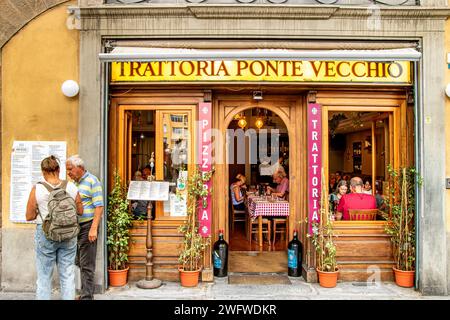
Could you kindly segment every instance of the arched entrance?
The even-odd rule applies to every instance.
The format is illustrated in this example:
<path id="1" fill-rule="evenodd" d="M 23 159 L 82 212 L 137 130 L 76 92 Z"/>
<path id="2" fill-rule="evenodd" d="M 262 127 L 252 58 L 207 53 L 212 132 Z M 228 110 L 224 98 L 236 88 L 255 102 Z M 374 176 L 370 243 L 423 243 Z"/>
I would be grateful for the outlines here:
<path id="1" fill-rule="evenodd" d="M 295 145 L 289 145 L 288 152 L 289 193 L 297 196 L 289 198 L 289 223 L 286 237 L 290 239 L 294 229 L 300 229 L 299 221 L 305 220 L 303 216 L 306 211 L 306 181 L 300 180 L 299 177 L 306 177 L 305 147 L 306 139 L 306 130 L 303 125 L 306 115 L 302 96 L 265 96 L 263 101 L 256 102 L 246 96 L 220 96 L 215 102 L 215 108 L 218 112 L 214 122 L 222 134 L 222 141 L 227 142 L 227 129 L 233 129 L 236 125 L 235 116 L 241 114 L 248 114 L 251 122 L 257 118 L 256 110 L 265 111 L 279 120 L 278 124 L 286 134 L 286 142 L 295 140 Z M 215 228 L 225 230 L 225 236 L 232 249 L 234 244 L 231 231 L 230 214 L 231 210 L 230 184 L 231 178 L 235 178 L 235 172 L 229 167 L 227 149 L 231 146 L 225 143 L 222 148 L 223 154 L 216 156 L 216 174 L 214 184 L 215 190 L 220 190 L 215 199 L 213 212 L 214 217 L 213 222 Z M 235 249 L 249 252 L 254 255 L 261 253 L 285 253 L 285 247 L 269 248 L 268 243 L 264 244 L 263 247 L 259 247 L 257 241 L 252 240 L 252 246 L 249 242 Z M 287 257 L 269 258 L 275 264 L 267 264 L 263 272 L 280 272 L 280 265 L 285 272 Z M 240 167 L 247 168 L 247 175 L 249 182 L 249 186 L 255 185 L 255 172 L 251 175 L 251 164 L 245 163 Z M 245 268 L 245 261 L 234 261 L 243 268 L 236 272 L 252 272 L 253 266 Z M 233 265 L 232 257 L 230 257 L 230 264 L 231 270 Z M 256 168 L 261 161 L 257 161 Z M 280 234 L 276 240 L 280 240 Z M 269 176 L 269 181 L 273 179 Z M 247 161 L 249 157 L 247 153 Z"/>

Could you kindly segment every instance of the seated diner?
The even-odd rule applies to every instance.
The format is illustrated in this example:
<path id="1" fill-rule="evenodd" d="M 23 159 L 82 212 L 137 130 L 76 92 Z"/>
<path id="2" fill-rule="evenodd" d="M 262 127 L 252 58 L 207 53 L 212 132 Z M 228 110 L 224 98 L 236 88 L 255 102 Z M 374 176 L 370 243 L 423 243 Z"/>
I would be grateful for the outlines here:
<path id="1" fill-rule="evenodd" d="M 246 187 L 245 188 L 246 179 L 244 175 L 240 174 L 239 173 L 236 177 L 236 181 L 231 184 L 230 187 L 231 196 L 232 204 L 235 210 L 245 210 L 245 200 L 244 196 Z"/>
<path id="2" fill-rule="evenodd" d="M 281 198 L 288 201 L 289 189 L 289 180 L 283 168 L 281 166 L 273 175 L 273 182 L 277 184 L 277 186 L 275 189 L 271 187 L 267 187 L 268 191 L 268 193 L 279 198 Z"/>
<path id="3" fill-rule="evenodd" d="M 347 186 L 347 182 L 344 180 L 340 180 L 336 187 L 334 192 L 329 195 L 330 210 L 332 211 L 334 216 L 336 220 L 341 220 L 342 218 L 342 213 L 338 213 L 336 210 L 342 197 L 347 194 L 348 187 Z"/>
<path id="4" fill-rule="evenodd" d="M 342 220 L 350 220 L 349 215 L 349 209 L 377 209 L 376 201 L 375 196 L 363 193 L 363 180 L 359 177 L 354 177 L 350 179 L 350 185 L 351 193 L 343 195 L 336 210 L 338 212 L 342 213 Z M 340 220 L 337 216 L 335 220 Z"/>

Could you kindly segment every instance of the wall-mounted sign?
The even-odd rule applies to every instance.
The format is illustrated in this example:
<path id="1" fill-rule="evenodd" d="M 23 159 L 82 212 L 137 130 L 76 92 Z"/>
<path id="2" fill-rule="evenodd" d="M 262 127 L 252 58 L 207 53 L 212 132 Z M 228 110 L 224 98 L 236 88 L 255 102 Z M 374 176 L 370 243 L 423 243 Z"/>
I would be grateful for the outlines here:
<path id="1" fill-rule="evenodd" d="M 312 223 L 319 222 L 320 217 L 319 212 L 320 208 L 321 186 L 322 151 L 321 144 L 322 140 L 321 119 L 322 116 L 321 111 L 321 106 L 318 104 L 308 104 L 307 116 L 308 120 L 308 188 L 309 192 L 308 199 L 308 210 L 309 234 L 313 234 L 312 227 Z"/>
<path id="2" fill-rule="evenodd" d="M 211 113 L 212 109 L 212 104 L 209 102 L 205 103 L 200 103 L 198 113 L 199 123 L 198 127 L 200 140 L 198 152 L 198 155 L 200 170 L 204 172 L 209 172 L 212 168 L 211 164 L 212 160 L 211 147 L 211 125 L 212 117 Z M 202 203 L 200 207 L 201 209 L 199 213 L 199 232 L 203 237 L 207 237 L 211 235 L 211 196 L 207 196 L 205 208 Z M 209 189 L 211 188 L 211 183 L 209 180 L 203 187 Z"/>
<path id="3" fill-rule="evenodd" d="M 194 4 L 210 5 L 223 4 L 248 5 L 252 4 L 257 5 L 265 4 L 266 5 L 303 5 L 307 4 L 326 5 L 346 5 L 350 4 L 355 5 L 373 5 L 378 2 L 371 0 L 106 0 L 106 4 L 133 4 L 140 3 L 163 4 L 181 4 L 185 5 Z M 415 0 L 383 0 L 383 2 L 378 4 L 402 6 L 400 5 L 409 6 L 417 5 Z"/>
<path id="4" fill-rule="evenodd" d="M 111 82 L 118 82 L 190 82 L 194 81 L 207 82 L 307 82 L 340 83 L 365 83 L 369 82 L 407 84 L 411 83 L 410 61 L 375 62 L 363 61 L 287 61 L 254 60 L 250 61 L 242 60 L 233 60 L 231 61 L 191 61 L 115 62 L 111 62 Z"/>
<path id="5" fill-rule="evenodd" d="M 10 193 L 10 221 L 15 222 L 26 223 L 26 207 L 29 195 L 32 188 L 36 183 L 43 180 L 40 164 L 43 159 L 51 155 L 56 156 L 60 162 L 60 179 L 66 179 L 66 170 L 65 166 L 67 143 L 64 141 L 14 141 L 11 156 L 11 170 Z"/>

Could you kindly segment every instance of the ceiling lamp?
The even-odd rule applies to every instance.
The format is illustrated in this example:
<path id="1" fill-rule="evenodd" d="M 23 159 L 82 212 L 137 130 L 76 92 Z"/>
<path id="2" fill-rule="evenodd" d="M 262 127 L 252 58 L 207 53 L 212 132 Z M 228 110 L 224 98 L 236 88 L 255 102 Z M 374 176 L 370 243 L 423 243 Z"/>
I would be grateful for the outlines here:
<path id="1" fill-rule="evenodd" d="M 239 127 L 243 129 L 247 126 L 247 122 L 245 118 L 245 116 L 243 117 L 241 117 L 238 122 L 239 123 L 237 123 Z"/>
<path id="2" fill-rule="evenodd" d="M 262 119 L 263 118 L 258 117 L 255 122 L 255 126 L 259 129 L 261 129 L 263 127 L 264 123 Z"/>

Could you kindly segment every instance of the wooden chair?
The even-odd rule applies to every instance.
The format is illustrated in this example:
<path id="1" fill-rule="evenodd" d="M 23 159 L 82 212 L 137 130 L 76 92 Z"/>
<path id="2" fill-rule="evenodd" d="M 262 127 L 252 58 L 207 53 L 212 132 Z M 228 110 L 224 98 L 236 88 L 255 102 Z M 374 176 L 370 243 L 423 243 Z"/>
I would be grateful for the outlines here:
<path id="1" fill-rule="evenodd" d="M 352 220 L 376 220 L 378 209 L 349 209 L 349 219 Z"/>
<path id="2" fill-rule="evenodd" d="M 278 233 L 283 236 L 283 238 L 285 241 L 286 248 L 287 248 L 288 242 L 288 234 L 287 234 L 289 223 L 288 217 L 275 217 L 272 219 L 273 223 L 273 228 L 272 226 L 273 234 L 273 238 L 272 245 L 275 246 L 276 238 L 276 236 Z M 281 236 L 280 239 L 281 241 Z"/>
<path id="3" fill-rule="evenodd" d="M 247 214 L 246 210 L 236 210 L 232 204 L 231 207 L 231 231 L 233 234 L 234 228 L 235 221 L 236 222 L 242 222 L 246 223 L 246 218 Z"/>
<path id="4" fill-rule="evenodd" d="M 252 240 L 253 233 L 254 234 L 256 234 L 258 238 L 258 234 L 259 222 L 258 218 L 254 220 L 251 219 L 250 214 L 247 214 L 247 238 L 249 241 L 251 246 Z M 267 218 L 262 217 L 262 228 L 263 238 L 265 234 L 266 235 L 269 243 L 269 247 L 271 244 L 271 221 Z"/>

